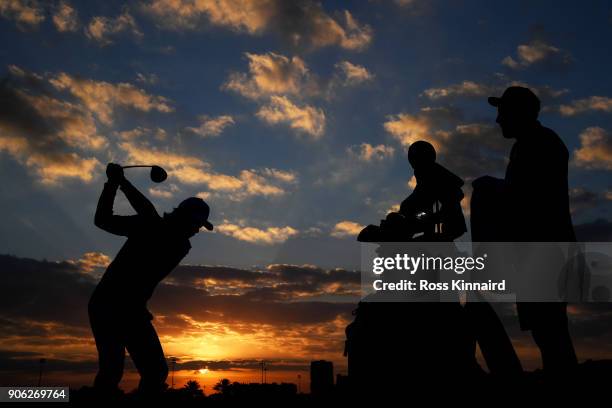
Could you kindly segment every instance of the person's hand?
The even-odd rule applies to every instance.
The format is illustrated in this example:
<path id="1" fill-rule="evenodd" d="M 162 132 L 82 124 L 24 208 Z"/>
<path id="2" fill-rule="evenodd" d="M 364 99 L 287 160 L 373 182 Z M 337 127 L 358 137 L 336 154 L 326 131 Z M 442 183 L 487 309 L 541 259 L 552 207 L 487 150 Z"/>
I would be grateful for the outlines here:
<path id="1" fill-rule="evenodd" d="M 118 164 L 114 163 L 108 163 L 106 170 L 106 174 L 108 178 L 109 183 L 119 185 L 124 179 L 124 172 L 122 166 Z"/>

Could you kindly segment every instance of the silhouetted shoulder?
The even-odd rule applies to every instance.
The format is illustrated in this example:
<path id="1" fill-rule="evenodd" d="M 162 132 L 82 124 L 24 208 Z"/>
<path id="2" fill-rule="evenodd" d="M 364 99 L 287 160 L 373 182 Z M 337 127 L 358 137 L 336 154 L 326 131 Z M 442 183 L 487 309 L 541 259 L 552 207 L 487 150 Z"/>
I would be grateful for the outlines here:
<path id="1" fill-rule="evenodd" d="M 541 146 L 541 148 L 550 153 L 554 153 L 559 155 L 565 158 L 569 158 L 569 152 L 565 144 L 555 131 L 547 127 L 543 126 L 539 126 L 538 142 Z"/>
<path id="2" fill-rule="evenodd" d="M 437 163 L 436 162 L 434 168 L 435 178 L 436 182 L 441 183 L 445 186 L 461 188 L 464 184 L 464 180 L 443 166 Z"/>

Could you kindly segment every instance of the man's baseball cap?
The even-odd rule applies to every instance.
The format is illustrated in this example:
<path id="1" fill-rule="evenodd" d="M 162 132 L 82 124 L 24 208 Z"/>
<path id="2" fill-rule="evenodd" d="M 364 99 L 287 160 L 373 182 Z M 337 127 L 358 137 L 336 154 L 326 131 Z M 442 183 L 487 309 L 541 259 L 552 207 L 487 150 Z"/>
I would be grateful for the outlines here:
<path id="1" fill-rule="evenodd" d="M 200 198 L 196 197 L 190 197 L 181 202 L 178 207 L 182 211 L 186 211 L 194 221 L 200 225 L 204 226 L 207 230 L 212 231 L 214 226 L 208 221 L 208 217 L 210 212 L 210 208 L 206 202 Z"/>
<path id="2" fill-rule="evenodd" d="M 506 110 L 522 113 L 531 114 L 536 116 L 539 113 L 541 104 L 539 99 L 529 88 L 518 86 L 511 86 L 504 91 L 501 97 L 489 97 L 487 102 L 491 105 L 497 107 L 503 106 Z"/>

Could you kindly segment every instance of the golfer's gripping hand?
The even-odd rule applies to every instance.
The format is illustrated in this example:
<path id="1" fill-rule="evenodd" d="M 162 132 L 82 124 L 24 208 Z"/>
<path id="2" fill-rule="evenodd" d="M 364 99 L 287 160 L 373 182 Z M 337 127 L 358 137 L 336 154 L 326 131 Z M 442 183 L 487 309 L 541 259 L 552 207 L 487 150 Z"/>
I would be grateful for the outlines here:
<path id="1" fill-rule="evenodd" d="M 124 180 L 124 173 L 123 169 L 120 164 L 113 163 L 109 163 L 106 169 L 106 173 L 109 182 L 113 184 L 118 185 Z"/>

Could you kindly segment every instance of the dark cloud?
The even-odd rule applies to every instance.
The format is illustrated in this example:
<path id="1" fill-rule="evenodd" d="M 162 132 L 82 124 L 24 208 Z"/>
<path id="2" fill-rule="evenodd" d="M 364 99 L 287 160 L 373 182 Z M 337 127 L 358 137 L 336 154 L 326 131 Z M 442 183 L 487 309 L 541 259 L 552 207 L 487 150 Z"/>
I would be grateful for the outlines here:
<path id="1" fill-rule="evenodd" d="M 316 48 L 328 45 L 337 45 L 349 49 L 361 49 L 369 45 L 372 35 L 371 29 L 366 25 L 361 25 L 355 21 L 351 15 L 346 10 L 344 15 L 340 14 L 337 19 L 332 19 L 324 10 L 320 3 L 309 0 L 302 0 L 298 1 L 277 1 L 277 9 L 273 19 L 273 25 L 283 38 L 295 46 L 303 48 Z"/>
<path id="2" fill-rule="evenodd" d="M 314 324 L 332 321 L 339 315 L 349 316 L 354 304 L 311 301 L 278 302 L 279 299 L 286 299 L 286 297 L 270 289 L 260 292 L 261 296 L 256 296 L 248 293 L 242 296 L 224 295 L 208 296 L 200 290 L 182 286 L 160 285 L 151 303 L 151 309 L 162 314 L 186 314 L 199 321 L 224 322 L 243 322 L 267 324 Z"/>
<path id="3" fill-rule="evenodd" d="M 327 13 L 320 2 L 311 0 L 300 0 L 292 1 L 276 0 L 237 2 L 230 0 L 221 0 L 213 2 L 193 2 L 158 0 L 152 0 L 143 4 L 141 8 L 145 13 L 153 17 L 161 27 L 177 30 L 191 30 L 200 29 L 208 23 L 214 26 L 223 27 L 236 31 L 255 35 L 264 32 L 275 33 L 290 46 L 299 49 L 307 50 L 330 46 L 337 46 L 350 50 L 360 50 L 366 48 L 372 40 L 372 29 L 367 25 L 359 23 L 347 9 L 332 15 Z"/>
<path id="4" fill-rule="evenodd" d="M 445 149 L 441 156 L 442 163 L 468 181 L 486 174 L 493 175 L 503 175 L 512 143 L 502 137 L 497 126 L 493 125 L 476 123 L 458 125 L 449 134 L 446 140 Z"/>
<path id="5" fill-rule="evenodd" d="M 253 283 L 263 281 L 267 279 L 268 275 L 261 273 L 254 273 L 254 271 L 243 269 L 220 266 L 179 265 L 173 272 L 170 278 L 173 281 L 184 284 L 194 284 L 197 280 L 212 279 L 226 281 L 239 281 L 247 283 Z"/>
<path id="6" fill-rule="evenodd" d="M 572 328 L 572 334 L 582 340 L 587 340 L 595 338 L 602 339 L 606 339 L 612 342 L 612 325 L 608 324 L 612 321 L 612 303 L 591 303 L 585 304 L 573 305 Z"/>
<path id="7" fill-rule="evenodd" d="M 571 212 L 575 216 L 592 209 L 597 208 L 602 209 L 610 205 L 610 200 L 607 196 L 607 192 L 603 192 L 593 191 L 583 187 L 578 187 L 574 188 L 571 188 L 569 192 Z"/>
<path id="8" fill-rule="evenodd" d="M 57 99 L 50 95 L 48 88 L 39 76 L 14 66 L 9 66 L 9 75 L 0 82 L 0 151 L 5 151 L 28 167 L 36 170 L 43 181 L 54 182 L 63 177 L 75 177 L 87 181 L 91 180 L 93 170 L 98 164 L 98 159 L 81 157 L 79 149 L 100 148 L 104 143 L 104 139 L 96 133 L 96 127 L 90 114 L 77 105 Z"/>
<path id="9" fill-rule="evenodd" d="M 573 57 L 569 52 L 542 39 L 535 39 L 527 43 L 518 45 L 516 49 L 516 55 L 512 56 L 508 55 L 502 60 L 502 64 L 510 69 L 517 70 L 535 67 L 551 71 L 563 70 L 573 63 Z"/>
<path id="10" fill-rule="evenodd" d="M 193 360 L 181 362 L 177 362 L 176 367 L 177 370 L 191 370 L 195 371 L 202 368 L 206 368 L 211 371 L 253 370 L 261 370 L 261 360 L 253 360 L 247 359 L 245 360 Z M 289 360 L 265 359 L 267 371 L 308 371 L 310 366 L 310 360 Z"/>
<path id="11" fill-rule="evenodd" d="M 69 325 L 83 326 L 87 324 L 87 317 L 86 306 L 95 284 L 93 280 L 80 273 L 74 265 L 65 262 L 59 263 L 33 260 L 2 255 L 0 259 L 0 268 L 3 272 L 0 276 L 0 314 L 6 318 L 40 321 L 54 321 Z"/>
<path id="12" fill-rule="evenodd" d="M 604 219 L 598 219 L 594 221 L 581 224 L 574 226 L 578 241 L 587 242 L 608 242 L 612 241 L 612 222 Z"/>
<path id="13" fill-rule="evenodd" d="M 463 112 L 452 106 L 440 106 L 435 108 L 429 107 L 423 108 L 415 114 L 402 113 L 390 116 L 384 126 L 386 130 L 404 146 L 408 147 L 417 140 L 424 140 L 430 142 L 436 149 L 441 163 L 467 181 L 486 174 L 495 175 L 503 175 L 512 142 L 503 138 L 497 124 L 466 121 L 463 117 Z"/>
<path id="14" fill-rule="evenodd" d="M 257 370 L 261 369 L 261 360 L 248 359 L 234 360 L 184 360 L 178 359 L 175 366 L 176 371 L 184 370 L 189 371 L 196 371 L 205 367 L 211 371 Z M 0 350 L 0 366 L 3 372 L 11 371 L 20 372 L 29 371 L 35 373 L 39 371 L 40 359 L 45 356 L 36 352 Z M 94 373 L 97 369 L 97 360 L 77 360 L 55 359 L 45 358 L 45 369 L 51 371 L 69 371 L 73 373 Z M 266 371 L 309 371 L 310 360 L 294 359 L 266 359 Z M 130 359 L 126 359 L 126 370 L 134 370 L 134 366 Z"/>
<path id="15" fill-rule="evenodd" d="M 332 321 L 339 315 L 349 316 L 354 304 L 325 301 L 295 301 L 305 296 L 347 294 L 337 290 L 337 286 L 349 285 L 358 288 L 359 274 L 342 270 L 326 271 L 317 268 L 286 265 L 275 265 L 264 271 L 251 271 L 232 268 L 183 266 L 177 268 L 177 279 L 170 283 L 161 283 L 151 302 L 151 307 L 153 311 L 165 316 L 187 315 L 198 321 L 225 322 L 240 322 L 289 325 L 312 324 Z M 84 273 L 73 263 L 39 261 L 3 255 L 0 259 L 0 269 L 4 272 L 0 277 L 0 316 L 4 327 L 16 333 L 15 321 L 56 322 L 66 326 L 87 327 L 87 303 L 96 283 L 92 276 Z M 236 286 L 240 289 L 230 295 L 214 295 L 205 286 L 195 286 L 195 282 L 207 278 L 215 277 L 217 286 L 229 285 Z M 35 326 L 25 327 L 21 324 L 20 330 L 28 331 L 44 329 Z M 333 289 L 326 291 L 327 285 L 333 285 Z M 261 286 L 250 286 L 255 282 Z"/>
<path id="16" fill-rule="evenodd" d="M 23 91 L 18 89 L 18 82 L 14 81 L 11 77 L 6 77 L 0 83 L 0 103 L 3 107 L 0 111 L 0 122 L 2 127 L 3 133 L 10 134 L 31 135 L 32 145 L 41 149 L 53 150 L 59 146 L 53 146 L 51 136 L 60 124 L 41 115 L 27 99 L 26 95 Z M 26 82 L 36 86 L 38 88 L 39 82 L 36 80 Z"/>

